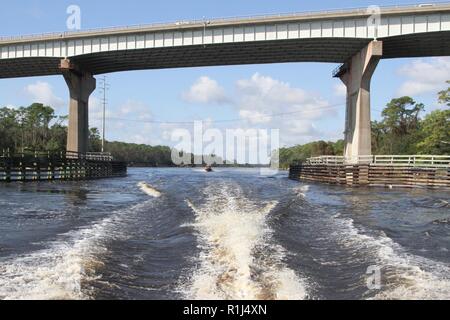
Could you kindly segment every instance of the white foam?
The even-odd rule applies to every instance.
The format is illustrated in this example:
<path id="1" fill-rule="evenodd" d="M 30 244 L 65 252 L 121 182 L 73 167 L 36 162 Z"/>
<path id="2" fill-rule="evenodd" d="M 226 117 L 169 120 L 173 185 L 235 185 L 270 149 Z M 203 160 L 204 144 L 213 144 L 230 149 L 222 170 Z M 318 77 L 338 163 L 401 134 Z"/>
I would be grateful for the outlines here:
<path id="1" fill-rule="evenodd" d="M 299 195 L 303 197 L 305 197 L 307 192 L 309 192 L 310 188 L 310 186 L 308 185 L 302 185 L 304 186 L 300 186 L 293 189 L 295 193 L 296 192 Z"/>
<path id="2" fill-rule="evenodd" d="M 188 287 L 185 291 L 187 298 L 204 300 L 209 299 L 233 300 L 238 299 L 250 300 L 261 299 L 303 299 L 307 297 L 305 289 L 305 282 L 283 264 L 284 252 L 280 246 L 270 245 L 271 232 L 267 223 L 267 217 L 277 203 L 275 202 L 256 204 L 247 199 L 240 193 L 238 187 L 225 184 L 215 188 L 207 198 L 205 205 L 199 208 L 188 202 L 196 214 L 196 221 L 194 225 L 199 234 L 201 252 L 200 257 L 200 266 L 194 273 Z M 270 257 L 263 256 L 270 253 Z"/>
<path id="3" fill-rule="evenodd" d="M 161 196 L 161 192 L 156 189 L 148 184 L 144 182 L 141 182 L 137 184 L 143 192 L 152 197 L 157 198 Z"/>
<path id="4" fill-rule="evenodd" d="M 124 236 L 120 226 L 122 222 L 121 217 L 128 213 L 123 210 L 86 228 L 71 232 L 60 236 L 61 240 L 49 244 L 48 248 L 28 254 L 9 259 L 0 263 L 0 299 L 11 300 L 35 300 L 90 299 L 91 293 L 88 288 L 82 288 L 82 284 L 97 278 L 96 270 L 102 266 L 101 255 L 107 252 L 106 242 L 110 239 L 118 239 Z M 129 211 L 133 211 L 144 203 L 133 207 Z"/>
<path id="5" fill-rule="evenodd" d="M 355 227 L 352 219 L 346 218 L 340 218 L 335 220 L 339 223 L 339 230 L 333 235 L 338 235 L 338 240 L 342 245 L 359 249 L 364 254 L 374 254 L 375 262 L 381 268 L 383 281 L 382 286 L 382 291 L 375 295 L 372 299 L 413 300 L 421 300 L 450 299 L 450 269 L 448 265 L 408 253 L 398 244 L 388 237 L 383 232 L 378 236 L 372 236 L 363 234 Z"/>

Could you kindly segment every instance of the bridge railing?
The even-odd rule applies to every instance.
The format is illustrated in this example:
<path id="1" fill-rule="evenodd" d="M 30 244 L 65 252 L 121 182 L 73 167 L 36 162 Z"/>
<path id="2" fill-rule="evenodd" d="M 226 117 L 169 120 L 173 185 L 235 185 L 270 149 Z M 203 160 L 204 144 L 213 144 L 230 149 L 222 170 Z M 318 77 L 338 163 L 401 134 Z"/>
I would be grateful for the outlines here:
<path id="1" fill-rule="evenodd" d="M 340 156 L 325 156 L 315 157 L 307 159 L 306 163 L 313 165 L 333 165 L 356 164 L 369 164 L 373 166 L 405 166 L 428 167 L 443 167 L 445 168 L 450 167 L 450 155 L 376 155 L 372 156 L 344 157 Z"/>
<path id="2" fill-rule="evenodd" d="M 157 22 L 148 24 L 144 24 L 124 26 L 117 26 L 101 28 L 88 29 L 81 31 L 57 32 L 53 32 L 20 36 L 0 36 L 0 42 L 32 40 L 40 40 L 53 39 L 56 37 L 62 38 L 79 35 L 81 36 L 85 35 L 87 36 L 98 33 L 109 32 L 130 32 L 139 31 L 151 28 L 190 25 L 202 25 L 206 23 L 210 24 L 215 23 L 231 23 L 239 21 L 251 21 L 257 19 L 294 18 L 314 16 L 318 14 L 361 14 L 369 16 L 367 8 L 357 8 L 334 9 L 319 11 L 310 11 L 291 13 L 269 14 L 241 16 L 220 18 L 202 19 L 197 19 L 174 22 Z M 442 3 L 399 5 L 380 6 L 382 10 L 403 10 L 411 8 L 436 8 L 449 6 L 449 2 L 442 2 Z"/>

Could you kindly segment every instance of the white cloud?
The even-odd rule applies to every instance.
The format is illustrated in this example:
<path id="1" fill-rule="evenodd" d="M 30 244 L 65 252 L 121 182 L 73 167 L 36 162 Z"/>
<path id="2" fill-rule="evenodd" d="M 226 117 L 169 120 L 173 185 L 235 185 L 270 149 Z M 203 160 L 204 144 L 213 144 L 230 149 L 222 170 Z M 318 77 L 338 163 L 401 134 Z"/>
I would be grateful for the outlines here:
<path id="1" fill-rule="evenodd" d="M 132 117 L 132 119 L 136 119 L 144 121 L 149 121 L 153 119 L 151 108 L 148 104 L 142 102 L 131 100 L 129 100 L 120 106 L 118 111 L 117 112 L 117 116 L 120 117 Z"/>
<path id="2" fill-rule="evenodd" d="M 337 116 L 336 108 L 330 107 L 329 102 L 317 94 L 292 86 L 288 83 L 256 73 L 251 77 L 236 82 L 235 90 L 227 94 L 223 88 L 215 81 L 207 77 L 200 78 L 193 86 L 190 91 L 184 94 L 183 98 L 187 101 L 206 103 L 220 103 L 229 102 L 238 114 L 241 121 L 221 122 L 215 122 L 209 118 L 203 122 L 204 129 L 217 128 L 225 135 L 225 129 L 280 129 L 281 145 L 291 145 L 308 142 L 319 139 L 335 139 L 337 135 L 334 128 L 324 128 L 319 123 L 324 119 Z M 186 129 L 193 134 L 193 124 L 183 123 L 151 123 L 108 120 L 107 125 L 107 140 L 118 139 L 122 141 L 151 144 L 160 144 L 174 146 L 177 142 L 171 140 L 174 130 Z M 107 117 L 127 119 L 149 120 L 153 119 L 150 106 L 144 103 L 130 100 L 115 108 L 108 108 Z M 95 97 L 90 101 L 91 119 L 101 119 L 101 102 Z M 275 114 L 285 114 L 282 116 L 271 116 Z M 102 123 L 97 121 L 94 125 L 98 126 Z"/>
<path id="3" fill-rule="evenodd" d="M 270 123 L 271 121 L 271 116 L 257 111 L 251 110 L 244 110 L 244 109 L 239 112 L 241 118 L 249 121 L 250 123 L 255 124 L 259 124 Z"/>
<path id="4" fill-rule="evenodd" d="M 446 88 L 446 81 L 450 79 L 450 57 L 439 57 L 441 58 L 417 59 L 398 69 L 398 74 L 408 79 L 402 84 L 397 93 L 399 96 L 416 96 L 429 93 L 436 94 L 442 89 Z"/>
<path id="5" fill-rule="evenodd" d="M 105 114 L 107 118 L 116 118 L 113 120 L 128 119 L 134 119 L 144 121 L 149 121 L 153 119 L 153 118 L 150 106 L 142 102 L 132 100 L 128 100 L 118 107 L 114 108 L 107 106 Z M 91 96 L 89 103 L 89 107 L 90 115 L 91 119 L 100 120 L 102 119 L 103 111 L 103 106 L 101 100 L 94 96 Z"/>
<path id="6" fill-rule="evenodd" d="M 154 120 L 149 104 L 133 100 L 129 100 L 117 107 L 108 106 L 105 113 L 106 117 L 106 136 L 107 140 L 116 140 L 142 144 L 142 143 L 154 145 L 158 141 L 159 131 L 157 126 L 149 121 Z M 91 127 L 102 128 L 103 107 L 100 99 L 92 95 L 89 102 L 90 120 Z"/>
<path id="7" fill-rule="evenodd" d="M 325 139 L 324 133 L 318 130 L 315 122 L 323 119 L 329 116 L 334 116 L 336 113 L 327 101 L 318 95 L 308 92 L 300 88 L 293 87 L 288 83 L 284 82 L 256 73 L 249 79 L 244 79 L 237 82 L 237 105 L 241 119 L 246 121 L 247 125 L 280 129 L 282 142 L 284 144 L 294 144 L 319 139 Z M 272 117 L 273 114 L 284 115 Z"/>
<path id="8" fill-rule="evenodd" d="M 51 106 L 55 109 L 58 109 L 65 106 L 65 101 L 54 94 L 52 86 L 46 82 L 39 81 L 35 83 L 26 86 L 24 90 L 27 96 L 34 102 L 40 103 Z"/>
<path id="9" fill-rule="evenodd" d="M 191 87 L 187 92 L 183 93 L 182 97 L 185 101 L 193 103 L 212 104 L 223 104 L 229 102 L 224 89 L 214 80 L 208 77 L 204 76 L 198 79 Z"/>

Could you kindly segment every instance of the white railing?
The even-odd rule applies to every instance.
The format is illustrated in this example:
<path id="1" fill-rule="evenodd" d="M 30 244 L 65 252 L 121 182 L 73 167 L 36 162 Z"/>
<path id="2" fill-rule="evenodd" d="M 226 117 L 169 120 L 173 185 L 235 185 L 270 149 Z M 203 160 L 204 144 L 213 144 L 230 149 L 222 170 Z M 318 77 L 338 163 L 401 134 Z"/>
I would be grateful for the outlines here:
<path id="1" fill-rule="evenodd" d="M 90 153 L 86 153 L 86 158 L 87 160 L 102 161 L 113 161 L 113 155 L 112 157 L 111 153 L 102 153 L 88 152 Z"/>
<path id="2" fill-rule="evenodd" d="M 325 165 L 352 164 L 369 164 L 373 166 L 406 166 L 429 167 L 450 167 L 450 155 L 379 155 L 374 156 L 360 156 L 356 157 L 328 156 L 315 157 L 307 159 L 306 163 L 314 165 L 320 164 Z"/>
<path id="3" fill-rule="evenodd" d="M 423 155 L 401 156 L 403 155 L 389 156 L 385 156 L 382 155 L 374 157 L 374 165 L 393 165 L 400 166 L 404 165 L 411 166 L 421 166 L 444 167 L 450 167 L 450 156 Z"/>
<path id="4" fill-rule="evenodd" d="M 320 164 L 331 165 L 344 164 L 344 157 L 334 156 L 322 156 L 320 157 L 315 157 L 307 159 L 306 163 L 308 164 L 315 165 Z"/>
<path id="5" fill-rule="evenodd" d="M 209 22 L 209 24 L 220 23 L 246 22 L 247 21 L 280 18 L 290 18 L 315 16 L 319 14 L 358 14 L 369 15 L 367 8 L 355 8 L 332 9 L 321 11 L 309 11 L 293 13 L 265 14 L 221 18 L 203 19 L 193 19 L 175 22 L 158 22 L 147 24 L 141 24 L 125 26 L 115 26 L 103 28 L 97 28 L 80 31 L 52 32 L 19 36 L 0 36 L 0 41 L 43 40 L 50 38 L 52 39 L 56 37 L 64 38 L 68 36 L 81 36 L 100 33 L 113 32 L 123 32 L 144 30 L 149 28 L 166 27 L 188 25 L 202 25 Z M 414 4 L 381 6 L 381 10 L 399 10 L 436 8 L 445 7 L 450 4 L 448 1 L 442 1 L 440 2 L 434 2 L 427 5 Z"/>
<path id="6" fill-rule="evenodd" d="M 114 159 L 111 153 L 92 152 L 86 153 L 81 153 L 69 151 L 61 152 L 54 152 L 46 151 L 48 152 L 29 151 L 25 151 L 12 153 L 9 149 L 3 149 L 0 153 L 0 159 L 21 158 L 27 157 L 44 158 L 54 158 L 54 157 L 62 159 L 64 158 L 85 160 L 100 161 L 113 161 Z"/>
<path id="7" fill-rule="evenodd" d="M 114 161 L 113 156 L 109 153 L 94 152 L 82 153 L 74 152 L 70 151 L 66 151 L 64 155 L 68 158 L 75 159 L 79 159 L 95 161 Z"/>

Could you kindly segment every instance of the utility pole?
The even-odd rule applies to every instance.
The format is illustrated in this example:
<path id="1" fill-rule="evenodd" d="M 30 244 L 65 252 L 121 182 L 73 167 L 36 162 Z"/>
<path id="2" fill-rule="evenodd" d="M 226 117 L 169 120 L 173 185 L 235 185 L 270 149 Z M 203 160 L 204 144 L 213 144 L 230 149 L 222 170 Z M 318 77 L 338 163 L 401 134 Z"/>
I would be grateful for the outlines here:
<path id="1" fill-rule="evenodd" d="M 106 109 L 108 101 L 107 98 L 107 92 L 110 88 L 110 86 L 107 82 L 106 76 L 103 76 L 100 80 L 101 83 L 100 92 L 102 94 L 102 98 L 101 100 L 103 108 L 102 119 L 102 143 L 101 152 L 104 153 L 105 151 L 105 142 L 106 122 Z"/>

